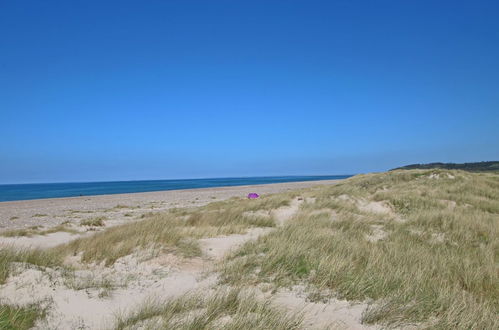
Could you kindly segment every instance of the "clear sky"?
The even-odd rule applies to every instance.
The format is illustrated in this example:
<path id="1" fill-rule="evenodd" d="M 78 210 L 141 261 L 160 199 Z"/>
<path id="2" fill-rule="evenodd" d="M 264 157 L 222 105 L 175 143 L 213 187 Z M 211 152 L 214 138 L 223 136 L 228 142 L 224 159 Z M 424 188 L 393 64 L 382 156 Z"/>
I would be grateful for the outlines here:
<path id="1" fill-rule="evenodd" d="M 410 163 L 438 161 L 453 162 L 499 160 L 499 1 L 351 1 L 205 1 L 37 1 L 0 1 L 0 183 L 120 180 L 310 174 L 345 174 L 383 170 Z"/>

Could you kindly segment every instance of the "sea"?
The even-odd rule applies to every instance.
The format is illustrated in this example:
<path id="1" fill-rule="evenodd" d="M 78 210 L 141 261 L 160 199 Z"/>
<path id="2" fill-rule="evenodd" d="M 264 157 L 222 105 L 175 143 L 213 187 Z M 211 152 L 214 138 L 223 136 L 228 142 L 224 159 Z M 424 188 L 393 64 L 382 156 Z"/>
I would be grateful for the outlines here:
<path id="1" fill-rule="evenodd" d="M 321 176 L 280 176 L 258 177 L 222 178 L 188 179 L 164 180 L 125 181 L 103 182 L 89 182 L 55 183 L 19 184 L 0 184 L 0 202 L 9 201 L 38 199 L 97 195 L 131 193 L 187 189 L 221 187 L 277 183 L 307 181 L 323 180 L 344 179 L 353 175 L 323 175 Z"/>

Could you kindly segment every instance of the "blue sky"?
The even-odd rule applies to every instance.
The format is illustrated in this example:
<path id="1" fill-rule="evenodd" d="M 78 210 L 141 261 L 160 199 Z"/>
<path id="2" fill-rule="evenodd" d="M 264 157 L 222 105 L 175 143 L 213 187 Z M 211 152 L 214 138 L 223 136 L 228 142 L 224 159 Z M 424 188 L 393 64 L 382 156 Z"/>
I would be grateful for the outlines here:
<path id="1" fill-rule="evenodd" d="M 111 1 L 88 1 L 1 1 L 0 11 L 0 183 L 81 181 L 310 174 L 344 174 L 384 170 L 409 163 L 439 161 L 462 161 L 499 160 L 499 1 Z"/>

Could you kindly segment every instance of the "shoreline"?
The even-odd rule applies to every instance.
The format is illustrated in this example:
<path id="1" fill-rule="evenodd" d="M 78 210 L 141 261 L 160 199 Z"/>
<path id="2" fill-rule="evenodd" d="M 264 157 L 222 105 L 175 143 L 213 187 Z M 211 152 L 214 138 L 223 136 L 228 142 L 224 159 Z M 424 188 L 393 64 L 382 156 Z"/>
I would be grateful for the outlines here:
<path id="1" fill-rule="evenodd" d="M 329 180 L 303 181 L 237 186 L 232 186 L 205 188 L 200 188 L 129 193 L 55 198 L 49 198 L 0 202 L 0 231 L 35 226 L 52 227 L 67 221 L 75 223 L 86 217 L 104 216 L 112 220 L 117 220 L 124 217 L 125 215 L 135 217 L 148 212 L 155 212 L 177 207 L 191 207 L 204 205 L 216 201 L 224 200 L 234 197 L 245 197 L 248 193 L 253 192 L 265 195 L 311 187 L 338 183 L 344 179 Z"/>
<path id="2" fill-rule="evenodd" d="M 353 175 L 316 175 L 314 176 L 279 176 L 257 177 L 225 178 L 189 179 L 169 180 L 145 180 L 123 181 L 81 182 L 28 183 L 24 184 L 0 184 L 0 202 L 28 200 L 94 196 L 98 195 L 121 194 L 175 190 L 197 189 L 202 188 L 213 188 L 237 186 L 259 185 L 266 184 L 311 181 L 318 181 L 344 179 Z"/>

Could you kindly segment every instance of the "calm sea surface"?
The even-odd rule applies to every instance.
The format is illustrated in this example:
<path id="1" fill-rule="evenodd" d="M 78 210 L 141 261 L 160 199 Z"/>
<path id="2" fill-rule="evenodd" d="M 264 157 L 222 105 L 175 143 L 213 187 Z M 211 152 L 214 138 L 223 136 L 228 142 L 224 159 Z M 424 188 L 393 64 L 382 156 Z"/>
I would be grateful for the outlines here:
<path id="1" fill-rule="evenodd" d="M 66 183 L 21 184 L 16 184 L 0 185 L 0 202 L 5 201 L 23 200 L 47 198 L 67 197 L 97 195 L 158 191 L 184 189 L 202 188 L 249 185 L 275 183 L 320 180 L 343 179 L 352 175 L 331 175 L 329 176 L 291 176 L 269 177 L 229 178 L 197 179 L 167 180 L 127 181 L 108 182 Z"/>

